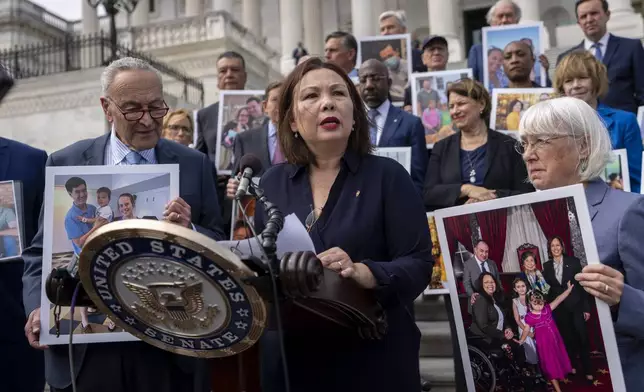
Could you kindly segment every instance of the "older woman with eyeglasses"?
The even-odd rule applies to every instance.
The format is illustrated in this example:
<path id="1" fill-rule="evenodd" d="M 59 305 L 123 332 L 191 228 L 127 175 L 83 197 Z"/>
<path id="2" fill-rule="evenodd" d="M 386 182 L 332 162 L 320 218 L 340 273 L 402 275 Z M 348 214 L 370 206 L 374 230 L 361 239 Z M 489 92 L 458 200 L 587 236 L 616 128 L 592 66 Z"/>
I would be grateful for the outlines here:
<path id="1" fill-rule="evenodd" d="M 194 132 L 192 115 L 186 110 L 182 109 L 178 109 L 170 112 L 164 117 L 162 135 L 163 138 L 175 141 L 186 146 L 190 146 L 193 144 Z"/>
<path id="2" fill-rule="evenodd" d="M 543 190 L 581 183 L 585 185 L 585 191 L 601 264 L 588 265 L 574 277 L 588 293 L 608 304 L 611 308 L 624 375 L 628 391 L 639 391 L 644 380 L 642 365 L 644 361 L 644 271 L 643 255 L 641 245 L 641 234 L 644 230 L 644 198 L 636 194 L 614 190 L 599 178 L 611 157 L 611 140 L 604 124 L 595 110 L 581 99 L 564 97 L 541 102 L 528 109 L 521 119 L 519 134 L 524 150 L 523 158 L 526 163 L 530 180 L 537 190 Z"/>

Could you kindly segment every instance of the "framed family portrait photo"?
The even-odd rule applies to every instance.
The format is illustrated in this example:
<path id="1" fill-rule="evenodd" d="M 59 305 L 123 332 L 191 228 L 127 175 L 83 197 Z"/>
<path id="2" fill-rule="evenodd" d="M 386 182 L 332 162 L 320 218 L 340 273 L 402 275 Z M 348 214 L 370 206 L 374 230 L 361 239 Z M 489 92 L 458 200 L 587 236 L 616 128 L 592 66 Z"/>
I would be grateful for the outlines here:
<path id="1" fill-rule="evenodd" d="M 625 391 L 624 382 L 610 309 L 607 304 L 589 295 L 574 278 L 588 263 L 600 263 L 583 185 L 572 186 L 439 210 L 435 214 L 436 224 L 444 254 L 444 262 L 468 390 L 483 391 L 549 390 L 557 383 L 563 390 L 580 391 L 593 385 L 603 391 Z M 592 383 L 585 378 L 592 375 Z"/>
<path id="2" fill-rule="evenodd" d="M 22 204 L 22 190 L 21 183 L 17 181 L 2 181 L 0 184 L 0 263 L 16 260 L 20 257 L 25 246 L 24 241 L 24 226 Z"/>
<path id="3" fill-rule="evenodd" d="M 138 340 L 118 327 L 106 315 L 91 307 L 76 307 L 72 316 L 70 307 L 64 307 L 60 310 L 59 337 L 57 334 L 53 304 L 49 301 L 45 290 L 47 277 L 54 268 L 67 268 L 72 275 L 77 275 L 79 259 L 85 241 L 99 228 L 112 222 L 129 219 L 143 219 L 164 220 L 165 204 L 179 196 L 179 164 L 165 165 L 48 167 L 46 173 L 44 208 L 44 223 L 41 307 L 41 343 L 49 345 L 68 344 L 70 332 L 74 334 L 73 340 L 74 344 Z"/>
<path id="4" fill-rule="evenodd" d="M 447 284 L 447 274 L 444 263 L 437 229 L 434 214 L 430 212 L 431 213 L 427 213 L 427 217 L 432 245 L 432 255 L 434 259 L 434 265 L 431 278 L 429 284 L 425 290 L 423 295 L 434 295 L 449 294 L 449 290 Z"/>
<path id="5" fill-rule="evenodd" d="M 520 119 L 527 109 L 533 105 L 539 102 L 550 99 L 555 97 L 555 93 L 553 88 L 537 88 L 517 89 L 501 88 L 492 90 L 492 105 L 490 119 L 490 128 L 502 132 L 515 136 L 519 128 Z"/>
<path id="6" fill-rule="evenodd" d="M 376 59 L 383 62 L 387 68 L 392 81 L 392 85 L 390 89 L 391 100 L 395 103 L 404 101 L 404 90 L 408 86 L 412 72 L 412 59 L 411 34 L 401 34 L 399 35 L 375 36 L 361 38 L 358 43 L 358 50 L 356 67 L 360 67 L 363 62 L 370 59 Z"/>
<path id="7" fill-rule="evenodd" d="M 217 172 L 220 174 L 236 174 L 232 172 L 234 164 L 234 146 L 235 138 L 240 134 L 247 131 L 261 127 L 269 121 L 269 117 L 264 114 L 262 107 L 263 90 L 239 90 L 237 91 L 221 91 L 220 94 L 217 133 L 217 143 L 216 152 Z"/>
<path id="8" fill-rule="evenodd" d="M 447 91 L 451 84 L 465 78 L 472 78 L 472 68 L 465 69 L 442 71 L 419 73 L 412 74 L 411 81 L 412 113 L 420 118 L 425 130 L 425 136 L 427 148 L 432 148 L 434 143 L 456 132 L 451 125 L 452 121 L 450 116 L 449 109 Z"/>
<path id="9" fill-rule="evenodd" d="M 631 190 L 629 172 L 627 157 L 627 149 L 620 149 L 616 150 L 613 150 L 613 160 L 607 164 L 601 177 L 610 187 L 628 192 L 632 191 Z"/>
<path id="10" fill-rule="evenodd" d="M 535 63 L 533 71 L 531 75 L 531 80 L 537 84 L 544 87 L 546 86 L 546 72 L 538 60 L 539 56 L 545 52 L 545 42 L 543 22 L 529 23 L 513 25 L 507 25 L 482 28 L 483 66 L 484 85 L 490 92 L 497 88 L 509 88 L 509 82 L 503 68 L 504 48 L 512 42 L 521 41 L 528 44 L 532 49 L 535 59 Z"/>

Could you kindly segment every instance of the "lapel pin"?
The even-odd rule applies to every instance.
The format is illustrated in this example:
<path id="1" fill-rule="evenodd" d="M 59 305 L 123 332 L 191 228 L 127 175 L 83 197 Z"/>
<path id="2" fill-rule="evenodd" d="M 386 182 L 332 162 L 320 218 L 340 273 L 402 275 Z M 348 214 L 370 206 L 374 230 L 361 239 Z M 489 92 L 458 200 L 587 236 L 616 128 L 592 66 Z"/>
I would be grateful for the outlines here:
<path id="1" fill-rule="evenodd" d="M 360 194 L 360 190 L 358 190 L 355 195 L 356 198 L 359 197 Z"/>

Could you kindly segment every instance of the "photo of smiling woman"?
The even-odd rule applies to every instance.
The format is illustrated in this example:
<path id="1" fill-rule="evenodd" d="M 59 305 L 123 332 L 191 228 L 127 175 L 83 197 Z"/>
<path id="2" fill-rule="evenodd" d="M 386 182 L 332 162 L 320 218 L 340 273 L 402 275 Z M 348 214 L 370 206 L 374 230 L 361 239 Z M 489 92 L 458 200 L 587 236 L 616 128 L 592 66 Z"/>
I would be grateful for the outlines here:
<path id="1" fill-rule="evenodd" d="M 369 123 L 362 101 L 354 84 L 340 67 L 317 58 L 311 58 L 297 66 L 285 81 L 279 108 L 279 143 L 288 163 L 271 167 L 262 177 L 260 184 L 269 200 L 278 205 L 285 215 L 295 214 L 308 231 L 322 265 L 377 298 L 387 314 L 388 330 L 382 340 L 364 340 L 351 331 L 318 317 L 308 328 L 286 330 L 283 334 L 291 391 L 324 392 L 387 391 L 414 392 L 420 391 L 419 355 L 420 333 L 413 316 L 413 302 L 425 289 L 432 273 L 431 239 L 422 201 L 407 171 L 393 159 L 370 154 Z M 273 325 L 269 325 L 261 340 L 263 392 L 281 392 L 285 391 L 278 336 Z M 267 218 L 264 210 L 258 204 L 255 215 L 256 231 L 264 230 Z"/>

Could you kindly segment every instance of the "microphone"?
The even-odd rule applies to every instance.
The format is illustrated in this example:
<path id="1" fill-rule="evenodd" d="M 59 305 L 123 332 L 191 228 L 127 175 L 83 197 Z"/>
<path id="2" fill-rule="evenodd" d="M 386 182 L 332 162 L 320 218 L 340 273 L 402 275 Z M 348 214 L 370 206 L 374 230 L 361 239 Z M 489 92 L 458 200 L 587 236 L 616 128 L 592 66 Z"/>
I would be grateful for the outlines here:
<path id="1" fill-rule="evenodd" d="M 252 154 L 245 154 L 240 161 L 240 170 L 242 173 L 242 175 L 239 186 L 235 195 L 235 197 L 237 200 L 248 193 L 248 190 L 251 183 L 252 178 L 257 175 L 262 171 L 262 164 L 260 160 L 256 155 Z"/>

